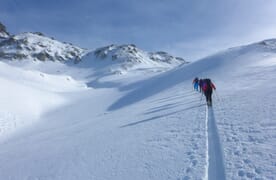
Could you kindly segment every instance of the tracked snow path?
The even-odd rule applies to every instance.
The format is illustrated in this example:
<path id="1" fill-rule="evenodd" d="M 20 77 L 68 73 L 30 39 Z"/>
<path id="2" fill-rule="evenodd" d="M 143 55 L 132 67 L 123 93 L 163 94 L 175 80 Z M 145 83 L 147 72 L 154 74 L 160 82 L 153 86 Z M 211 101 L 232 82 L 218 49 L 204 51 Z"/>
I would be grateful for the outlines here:
<path id="1" fill-rule="evenodd" d="M 207 141 L 208 160 L 207 164 L 208 168 L 207 176 L 209 180 L 225 180 L 225 172 L 223 156 L 222 152 L 221 147 L 219 136 L 217 129 L 216 122 L 213 110 L 211 107 L 206 107 L 206 114 L 207 134 L 208 134 Z"/>

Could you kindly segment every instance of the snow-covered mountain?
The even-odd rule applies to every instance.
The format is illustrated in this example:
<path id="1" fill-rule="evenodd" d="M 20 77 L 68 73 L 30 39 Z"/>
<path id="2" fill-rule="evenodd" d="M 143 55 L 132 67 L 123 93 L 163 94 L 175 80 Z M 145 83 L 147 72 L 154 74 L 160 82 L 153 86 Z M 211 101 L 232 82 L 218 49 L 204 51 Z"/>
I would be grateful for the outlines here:
<path id="1" fill-rule="evenodd" d="M 178 65 L 186 62 L 183 58 L 177 57 L 172 56 L 165 52 L 158 52 L 154 53 L 150 52 L 150 53 L 138 49 L 135 45 L 131 44 L 129 45 L 119 45 L 121 46 L 116 45 L 112 45 L 105 47 L 99 48 L 97 49 L 93 52 L 96 57 L 102 59 L 106 59 L 108 58 L 113 60 L 124 61 L 139 63 L 149 63 L 149 58 L 151 61 L 169 64 L 178 64 Z"/>
<path id="2" fill-rule="evenodd" d="M 165 52 L 158 52 L 154 53 L 150 52 L 146 52 L 136 47 L 135 45 L 130 44 L 128 45 L 110 45 L 105 47 L 99 48 L 86 54 L 82 59 L 84 66 L 94 68 L 98 71 L 102 71 L 102 73 L 124 74 L 130 71 L 155 71 L 153 72 L 160 71 L 165 71 L 181 65 L 187 63 L 183 58 L 177 57 L 172 56 Z"/>
<path id="3" fill-rule="evenodd" d="M 79 61 L 81 57 L 84 53 L 84 49 L 78 47 L 68 43 L 63 43 L 51 38 L 45 36 L 41 33 L 24 33 L 17 35 L 8 37 L 0 42 L 0 59 L 17 60 L 24 60 L 28 59 L 28 60 L 51 61 L 68 61 L 70 60 Z"/>
<path id="4" fill-rule="evenodd" d="M 100 72 L 106 74 L 110 73 L 115 74 L 123 74 L 131 70 L 148 71 L 165 71 L 180 65 L 187 63 L 183 58 L 175 57 L 164 52 L 149 53 L 137 48 L 135 45 L 111 45 L 88 51 L 68 43 L 64 43 L 48 37 L 39 32 L 35 33 L 23 33 L 11 36 L 6 30 L 5 26 L 1 24 L 0 29 L 2 39 L 0 42 L 0 59 L 5 60 L 17 60 L 40 61 L 52 61 L 65 62 L 77 64 L 82 64 L 80 66 L 93 69 L 97 74 L 99 70 Z"/>
<path id="5" fill-rule="evenodd" d="M 87 53 L 77 64 L 48 61 L 25 61 L 0 61 L 0 175 L 1 179 L 19 180 L 24 179 L 66 180 L 85 179 L 95 179 L 99 180 L 112 179 L 116 180 L 127 179 L 139 180 L 144 179 L 158 180 L 177 179 L 202 179 L 206 180 L 245 179 L 275 179 L 276 145 L 275 101 L 276 75 L 276 39 L 271 39 L 245 46 L 231 48 L 189 64 L 161 73 L 143 73 L 134 77 L 130 72 L 123 76 L 105 76 L 106 70 L 134 72 L 141 70 L 165 69 L 176 66 L 181 59 L 172 58 L 164 53 L 148 53 L 138 49 L 133 45 L 109 46 Z M 195 76 L 202 78 L 210 77 L 218 89 L 213 94 L 213 108 L 206 107 L 204 95 L 192 90 L 191 82 Z M 31 34 L 36 38 L 42 35 Z"/>

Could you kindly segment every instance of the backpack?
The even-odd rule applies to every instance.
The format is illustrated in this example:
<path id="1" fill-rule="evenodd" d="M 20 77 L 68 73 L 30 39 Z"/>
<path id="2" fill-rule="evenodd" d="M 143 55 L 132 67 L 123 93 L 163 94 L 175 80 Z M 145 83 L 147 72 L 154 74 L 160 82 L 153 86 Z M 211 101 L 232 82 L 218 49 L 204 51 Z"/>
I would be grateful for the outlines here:
<path id="1" fill-rule="evenodd" d="M 205 79 L 206 86 L 206 90 L 212 90 L 211 80 L 209 79 Z"/>

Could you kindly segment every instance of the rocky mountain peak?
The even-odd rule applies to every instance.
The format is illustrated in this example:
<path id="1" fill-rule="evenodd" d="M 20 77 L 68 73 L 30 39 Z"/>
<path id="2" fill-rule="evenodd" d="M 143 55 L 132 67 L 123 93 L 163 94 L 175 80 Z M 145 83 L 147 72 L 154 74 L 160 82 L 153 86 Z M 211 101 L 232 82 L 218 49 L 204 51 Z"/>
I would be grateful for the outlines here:
<path id="1" fill-rule="evenodd" d="M 171 55 L 166 52 L 161 51 L 155 52 L 146 52 L 136 47 L 137 46 L 133 44 L 129 44 L 117 45 L 111 44 L 111 45 L 99 48 L 94 51 L 94 55 L 98 58 L 103 59 L 110 58 L 113 60 L 117 60 L 117 59 L 130 61 L 135 62 L 141 62 L 142 59 L 146 59 L 149 61 L 161 62 L 166 63 L 175 63 L 179 64 L 183 63 L 187 63 L 184 59 L 179 57 L 175 57 Z"/>
<path id="2" fill-rule="evenodd" d="M 7 31 L 5 26 L 0 22 L 0 39 L 7 38 L 11 37 L 10 36 L 10 35 Z"/>
<path id="3" fill-rule="evenodd" d="M 43 34 L 38 32 L 34 33 L 26 32 L 28 33 L 23 33 L 13 36 L 6 38 L 0 42 L 0 58 L 12 60 L 21 60 L 26 59 L 44 61 L 50 60 L 51 61 L 65 61 L 72 60 L 79 61 L 84 51 L 83 49 L 68 43 L 63 43 L 56 40 L 43 35 Z"/>

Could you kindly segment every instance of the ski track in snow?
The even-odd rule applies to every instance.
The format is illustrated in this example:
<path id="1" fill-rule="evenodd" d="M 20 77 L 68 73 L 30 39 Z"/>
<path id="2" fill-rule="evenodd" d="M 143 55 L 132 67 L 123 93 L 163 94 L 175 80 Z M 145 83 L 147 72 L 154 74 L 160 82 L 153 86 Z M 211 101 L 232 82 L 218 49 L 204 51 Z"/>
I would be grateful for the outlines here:
<path id="1" fill-rule="evenodd" d="M 217 128 L 216 121 L 212 107 L 206 107 L 206 114 L 207 134 L 207 141 L 208 147 L 207 145 L 208 161 L 208 176 L 207 174 L 208 180 L 225 180 L 225 170 L 224 166 L 223 153 L 221 149 L 221 145 L 219 136 Z"/>

